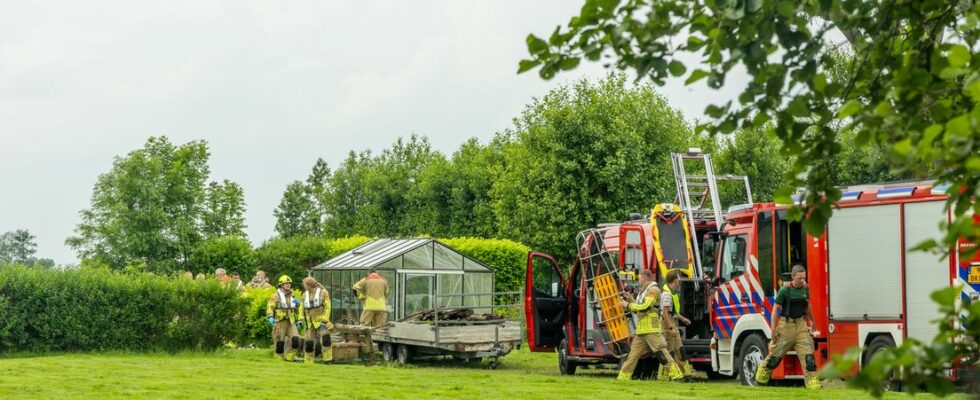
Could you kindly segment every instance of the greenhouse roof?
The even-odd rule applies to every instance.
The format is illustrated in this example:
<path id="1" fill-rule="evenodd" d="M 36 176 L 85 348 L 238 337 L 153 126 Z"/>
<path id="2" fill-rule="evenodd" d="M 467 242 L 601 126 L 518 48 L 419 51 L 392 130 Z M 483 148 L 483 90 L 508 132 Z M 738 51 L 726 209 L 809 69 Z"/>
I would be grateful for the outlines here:
<path id="1" fill-rule="evenodd" d="M 314 267 L 313 270 L 340 269 L 365 269 L 374 267 L 380 270 L 413 269 L 464 270 L 474 272 L 492 272 L 491 268 L 478 260 L 471 258 L 432 238 L 418 238 L 414 239 L 375 239 L 347 252 L 341 254 Z"/>

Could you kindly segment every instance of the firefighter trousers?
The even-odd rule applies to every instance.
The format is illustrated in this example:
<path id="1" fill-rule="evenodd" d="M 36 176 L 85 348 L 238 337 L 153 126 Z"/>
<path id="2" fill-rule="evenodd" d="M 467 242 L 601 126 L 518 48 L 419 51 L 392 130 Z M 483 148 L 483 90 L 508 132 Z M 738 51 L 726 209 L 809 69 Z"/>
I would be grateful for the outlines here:
<path id="1" fill-rule="evenodd" d="M 662 364 L 667 365 L 668 375 L 671 379 L 680 379 L 682 376 L 680 370 L 667 350 L 667 345 L 666 340 L 663 334 L 659 333 L 648 333 L 635 336 L 631 344 L 629 353 L 618 375 L 618 379 L 631 379 L 636 366 L 640 359 L 650 354 L 652 354 L 660 360 Z"/>
<path id="2" fill-rule="evenodd" d="M 760 366 L 760 370 L 763 369 L 763 380 L 768 381 L 769 372 L 777 366 L 788 351 L 795 350 L 800 363 L 803 367 L 805 379 L 808 387 L 814 384 L 820 385 L 816 374 L 817 370 L 813 353 L 813 339 L 809 332 L 805 318 L 799 318 L 793 319 L 781 317 L 775 344 L 771 348 L 769 353 Z"/>
<path id="3" fill-rule="evenodd" d="M 379 311 L 363 310 L 360 320 L 361 325 L 369 326 L 373 328 L 379 327 L 385 324 L 387 315 L 387 311 Z"/>
<path id="4" fill-rule="evenodd" d="M 301 344 L 299 333 L 295 325 L 288 319 L 283 319 L 274 323 L 272 334 L 273 344 L 275 347 L 275 352 L 277 357 L 284 360 L 292 360 L 294 353 L 299 350 Z"/>

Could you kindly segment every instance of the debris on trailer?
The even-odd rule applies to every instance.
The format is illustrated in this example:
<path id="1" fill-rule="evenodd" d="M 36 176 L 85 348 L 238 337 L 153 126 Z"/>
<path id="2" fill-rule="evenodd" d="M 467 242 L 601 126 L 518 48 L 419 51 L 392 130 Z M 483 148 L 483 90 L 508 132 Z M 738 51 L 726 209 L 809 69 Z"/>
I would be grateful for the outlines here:
<path id="1" fill-rule="evenodd" d="M 398 322 L 410 322 L 414 323 L 435 322 L 438 315 L 438 321 L 503 321 L 506 317 L 491 313 L 475 313 L 472 309 L 467 308 L 463 309 L 428 309 L 409 316 Z"/>

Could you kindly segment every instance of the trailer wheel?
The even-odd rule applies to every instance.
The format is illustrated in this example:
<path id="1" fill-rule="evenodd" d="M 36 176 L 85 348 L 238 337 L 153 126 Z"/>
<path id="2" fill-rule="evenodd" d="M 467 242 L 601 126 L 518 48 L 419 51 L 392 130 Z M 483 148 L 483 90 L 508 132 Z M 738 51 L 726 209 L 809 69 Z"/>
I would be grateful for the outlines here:
<path id="1" fill-rule="evenodd" d="M 890 348 L 894 348 L 896 346 L 892 338 L 887 335 L 882 335 L 873 338 L 866 348 L 866 349 L 862 358 L 862 365 L 869 363 L 875 355 Z M 882 382 L 882 390 L 887 391 L 902 391 L 901 382 L 894 374 L 890 379 Z"/>
<path id="2" fill-rule="evenodd" d="M 397 362 L 403 365 L 407 364 L 411 361 L 412 357 L 412 350 L 409 346 L 401 344 L 397 346 Z"/>
<path id="3" fill-rule="evenodd" d="M 768 355 L 768 348 L 763 337 L 759 334 L 751 334 L 741 344 L 736 365 L 738 379 L 742 385 L 749 386 L 760 386 L 755 377 L 756 373 L 763 360 Z"/>
<path id="4" fill-rule="evenodd" d="M 558 359 L 559 363 L 559 370 L 561 375 L 574 375 L 578 364 L 574 361 L 569 360 L 569 356 L 567 348 L 567 341 L 563 339 L 561 343 L 560 343 L 558 351 L 559 355 Z"/>
<path id="5" fill-rule="evenodd" d="M 382 355 L 384 363 L 391 363 L 396 360 L 395 347 L 393 344 L 385 342 L 382 346 Z"/>

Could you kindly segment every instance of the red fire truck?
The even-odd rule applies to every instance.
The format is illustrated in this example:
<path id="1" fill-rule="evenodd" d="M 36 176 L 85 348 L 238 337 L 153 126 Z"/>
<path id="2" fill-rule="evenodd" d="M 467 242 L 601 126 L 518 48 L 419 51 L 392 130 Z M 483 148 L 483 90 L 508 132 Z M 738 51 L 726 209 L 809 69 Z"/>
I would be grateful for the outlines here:
<path id="1" fill-rule="evenodd" d="M 710 355 L 713 369 L 723 375 L 735 375 L 745 385 L 755 385 L 754 373 L 768 350 L 774 295 L 794 264 L 805 265 L 815 323 L 815 354 L 818 366 L 825 365 L 833 354 L 842 354 L 853 346 L 863 349 L 862 362 L 879 350 L 902 344 L 908 338 L 931 342 L 938 329 L 931 321 L 939 316 L 938 306 L 929 299 L 933 291 L 952 285 L 962 285 L 961 302 L 976 302 L 980 296 L 980 258 L 960 261 L 956 250 L 942 261 L 937 255 L 913 250 L 916 245 L 929 239 L 942 240 L 941 223 L 950 221 L 951 215 L 945 208 L 945 188 L 921 183 L 905 185 L 871 185 L 846 189 L 824 233 L 817 237 L 806 234 L 801 223 L 787 219 L 788 205 L 765 203 L 736 207 L 728 211 L 722 231 L 704 238 L 704 253 L 707 277 L 713 277 L 715 288 L 710 299 L 710 317 L 713 334 Z M 772 374 L 772 379 L 802 378 L 802 367 L 791 351 Z"/>
<path id="2" fill-rule="evenodd" d="M 598 235 L 619 274 L 618 283 L 627 290 L 638 290 L 638 272 L 651 269 L 659 282 L 670 268 L 681 270 L 680 313 L 692 321 L 691 325 L 681 327 L 685 355 L 695 368 L 712 373 L 709 346 L 713 337 L 707 297 L 712 286 L 704 278 L 699 249 L 703 237 L 709 232 L 716 232 L 723 215 L 719 207 L 710 206 L 718 203 L 716 181 L 735 181 L 745 185 L 744 190 L 750 203 L 751 193 L 745 176 L 715 176 L 709 156 L 693 148 L 688 154 L 673 154 L 672 159 L 680 206 L 669 204 L 657 205 L 646 218 L 635 212 L 626 222 L 601 225 L 588 232 L 587 241 Z M 594 293 L 589 286 L 589 277 L 597 267 L 579 258 L 574 261 L 565 277 L 555 258 L 543 253 L 532 252 L 528 255 L 525 295 L 525 311 L 530 351 L 538 352 L 558 351 L 559 370 L 563 374 L 574 374 L 578 365 L 617 364 L 628 349 L 628 344 L 609 340 L 607 323 L 598 308 Z M 684 162 L 701 162 L 700 175 L 687 175 Z M 635 376 L 647 377 L 655 365 L 641 362 Z"/>

